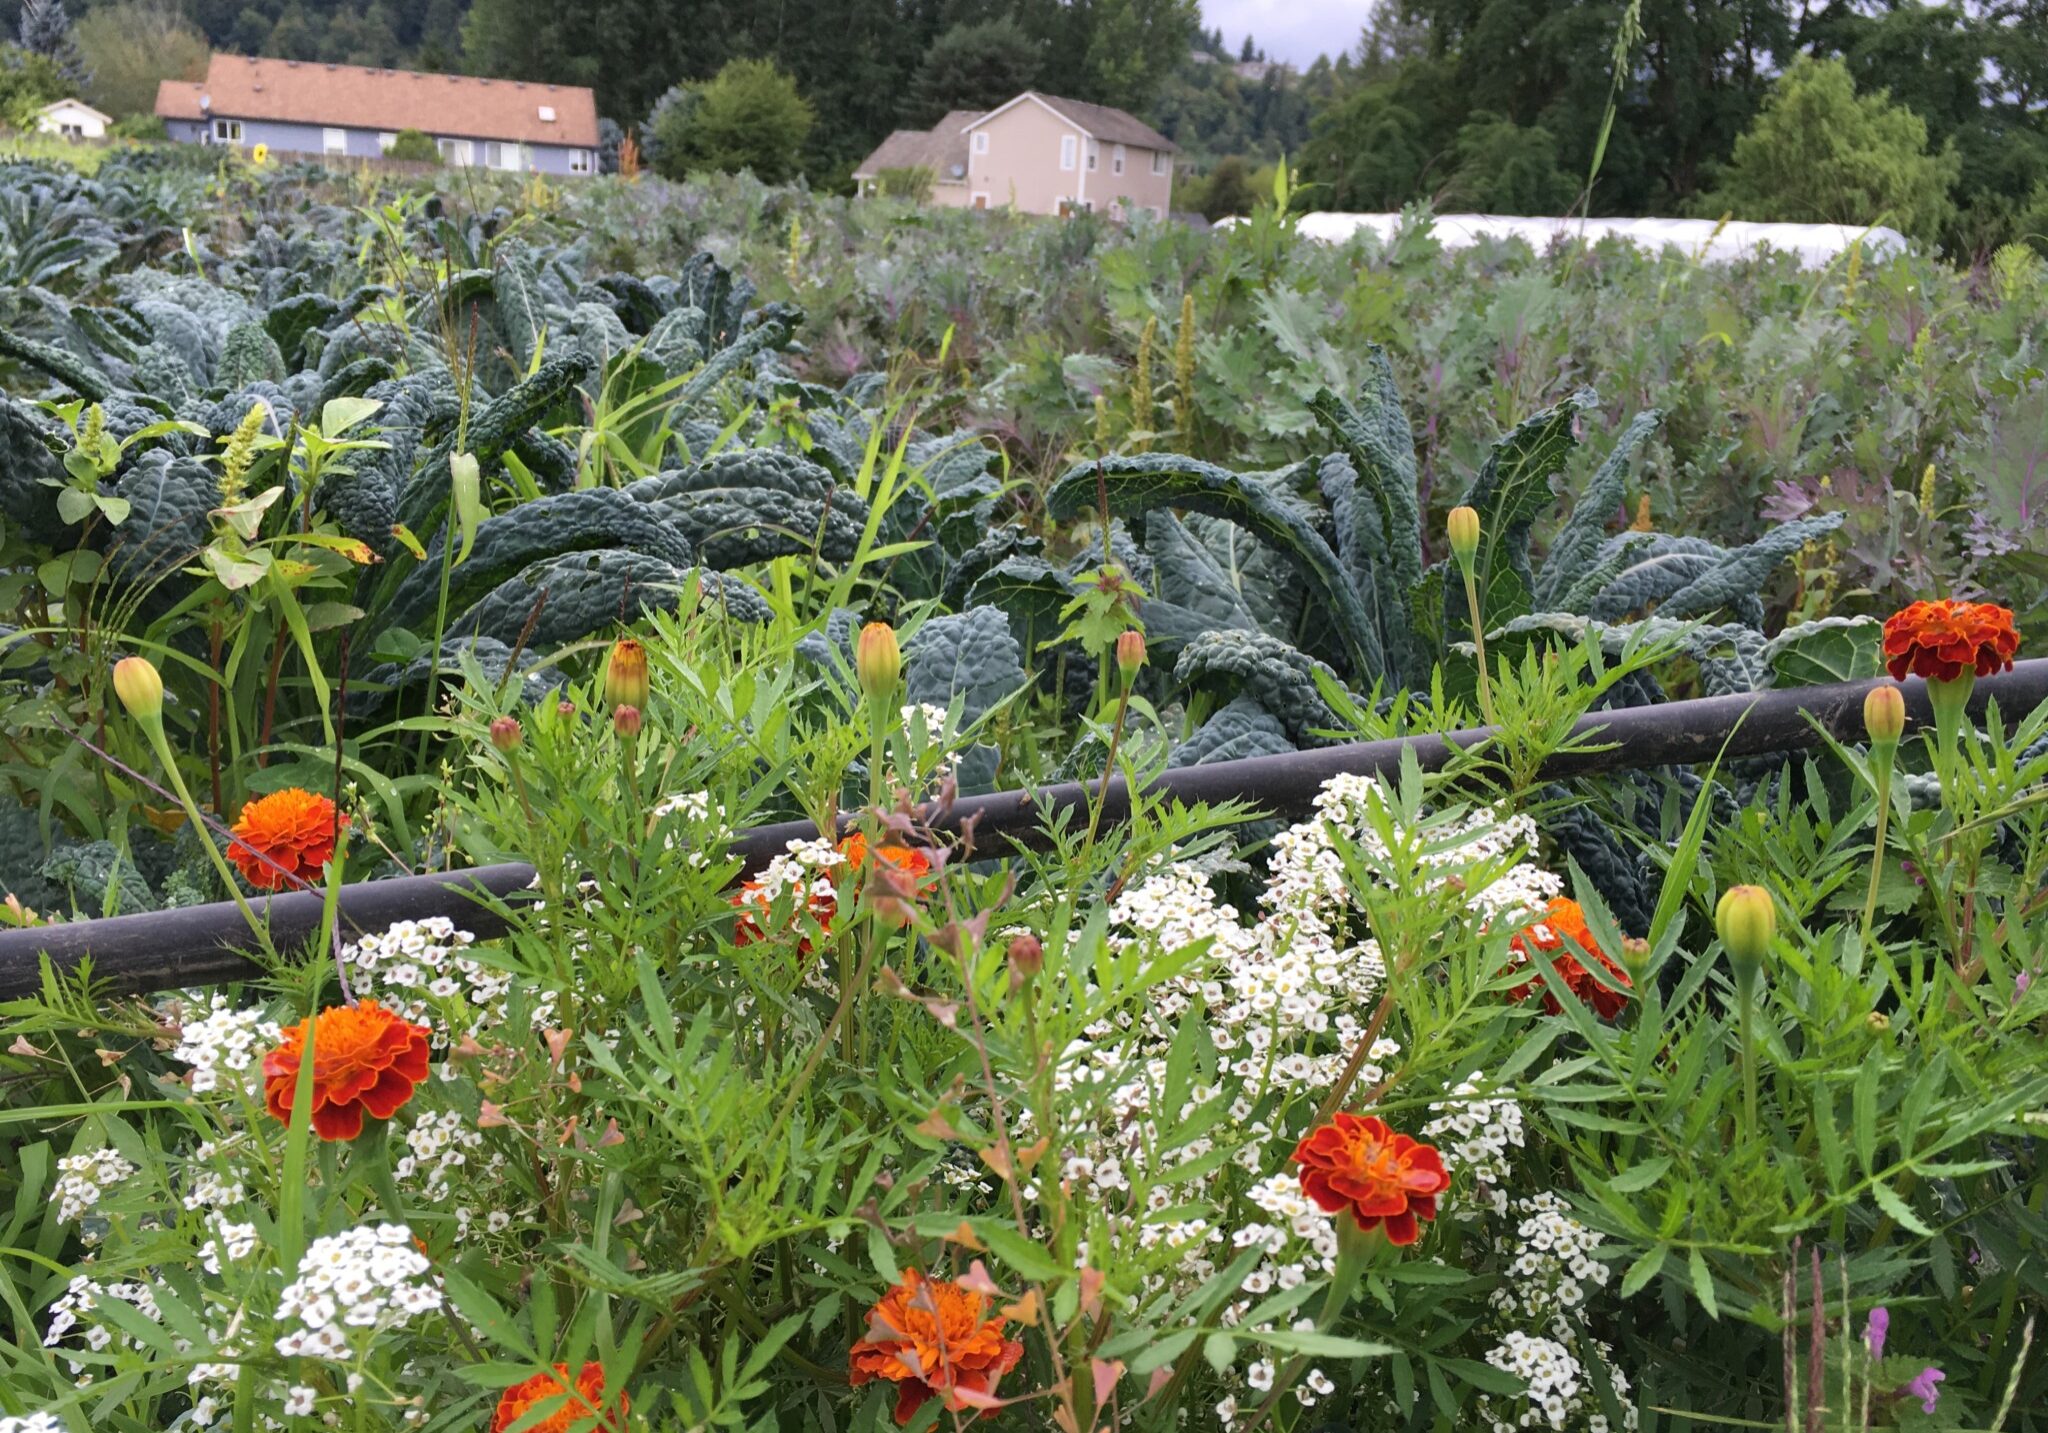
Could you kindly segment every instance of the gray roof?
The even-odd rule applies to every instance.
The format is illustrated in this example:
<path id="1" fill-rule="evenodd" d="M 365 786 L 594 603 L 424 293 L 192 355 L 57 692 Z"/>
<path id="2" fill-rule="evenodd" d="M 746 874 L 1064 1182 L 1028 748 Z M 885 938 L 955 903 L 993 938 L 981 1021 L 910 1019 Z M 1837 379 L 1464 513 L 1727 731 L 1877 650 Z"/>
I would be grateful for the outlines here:
<path id="1" fill-rule="evenodd" d="M 1066 117 L 1098 140 L 1169 152 L 1178 152 L 1173 142 L 1122 109 L 1058 97 L 1034 91 L 1036 98 Z"/>
<path id="2" fill-rule="evenodd" d="M 924 168 L 931 172 L 935 183 L 958 184 L 965 182 L 969 147 L 963 130 L 981 116 L 978 111 L 951 111 L 931 130 L 896 130 L 856 169 L 854 178 L 872 178 L 887 170 Z"/>

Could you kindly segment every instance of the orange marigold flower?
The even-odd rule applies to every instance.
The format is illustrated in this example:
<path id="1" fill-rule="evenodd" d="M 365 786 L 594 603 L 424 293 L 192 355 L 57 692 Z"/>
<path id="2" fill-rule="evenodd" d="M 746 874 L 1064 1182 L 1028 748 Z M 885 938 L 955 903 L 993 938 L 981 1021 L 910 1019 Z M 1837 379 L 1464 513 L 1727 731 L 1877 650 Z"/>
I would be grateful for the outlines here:
<path id="1" fill-rule="evenodd" d="M 503 1433 L 532 1410 L 552 1404 L 555 1411 L 526 1425 L 523 1433 L 568 1433 L 572 1429 L 624 1433 L 631 1401 L 623 1392 L 606 1408 L 603 1366 L 597 1362 L 585 1362 L 571 1384 L 566 1363 L 553 1364 L 553 1374 L 538 1374 L 502 1392 L 491 1426 L 491 1433 Z"/>
<path id="2" fill-rule="evenodd" d="M 283 1031 L 280 1045 L 263 1059 L 266 1105 L 274 1117 L 289 1123 L 301 1066 L 307 1026 L 312 1023 L 314 1034 L 312 1129 L 321 1139 L 347 1141 L 361 1134 L 365 1114 L 389 1120 L 428 1076 L 430 1033 L 426 1027 L 414 1025 L 370 998 L 355 1005 L 332 1007 Z"/>
<path id="3" fill-rule="evenodd" d="M 2020 641 L 2011 610 L 1992 604 L 1946 600 L 1916 601 L 1885 621 L 1881 646 L 1892 678 L 1902 680 L 1909 672 L 1930 680 L 1955 681 L 1968 670 L 1981 677 L 2010 668 Z"/>
<path id="4" fill-rule="evenodd" d="M 339 831 L 350 823 L 346 814 L 339 813 L 330 798 L 298 788 L 287 788 L 246 803 L 232 830 L 235 837 L 228 854 L 252 886 L 271 892 L 295 883 L 293 878 L 309 883 L 320 879 L 333 855 Z"/>
<path id="5" fill-rule="evenodd" d="M 1001 1377 L 1022 1359 L 1023 1344 L 1003 1337 L 1004 1318 L 985 1318 L 986 1296 L 955 1283 L 929 1280 L 911 1268 L 868 1313 L 868 1334 L 850 1350 L 850 1383 L 856 1387 L 880 1378 L 900 1384 L 894 1416 L 899 1425 L 907 1424 L 926 1400 L 938 1395 L 950 1412 L 986 1405 Z"/>
<path id="6" fill-rule="evenodd" d="M 741 913 L 735 927 L 734 944 L 742 946 L 766 939 L 761 922 L 772 910 L 773 901 L 763 881 L 749 880 L 733 895 L 732 904 Z M 880 864 L 920 880 L 931 871 L 931 861 L 923 850 L 899 845 L 878 845 L 871 856 Z M 857 879 L 870 862 L 871 854 L 864 835 L 855 832 L 840 840 L 837 849 Z M 838 909 L 835 893 L 816 890 L 808 900 L 809 916 L 827 934 Z M 812 946 L 807 936 L 798 942 L 799 953 L 808 954 Z"/>
<path id="7" fill-rule="evenodd" d="M 1383 1228 L 1390 1243 L 1406 1246 L 1419 1238 L 1418 1220 L 1434 1220 L 1437 1198 L 1451 1183 L 1437 1149 L 1395 1132 L 1380 1118 L 1339 1112 L 1300 1141 L 1292 1157 L 1299 1166 L 1303 1191 L 1324 1211 L 1335 1214 L 1348 1208 L 1359 1230 Z"/>
<path id="8" fill-rule="evenodd" d="M 1560 977 L 1577 997 L 1604 1020 L 1613 1020 L 1627 1007 L 1627 997 L 1611 985 L 1629 988 L 1632 982 L 1623 969 L 1599 948 L 1585 920 L 1583 908 L 1573 899 L 1558 897 L 1549 901 L 1543 919 L 1528 926 L 1511 941 L 1512 948 L 1523 953 L 1515 967 L 1527 968 L 1530 948 L 1544 952 Z M 1539 976 L 1510 991 L 1510 999 L 1520 1002 L 1542 993 L 1546 1011 L 1554 1016 L 1563 1010 L 1549 986 Z M 1598 963 L 1608 984 L 1594 978 L 1582 962 L 1588 954 Z"/>

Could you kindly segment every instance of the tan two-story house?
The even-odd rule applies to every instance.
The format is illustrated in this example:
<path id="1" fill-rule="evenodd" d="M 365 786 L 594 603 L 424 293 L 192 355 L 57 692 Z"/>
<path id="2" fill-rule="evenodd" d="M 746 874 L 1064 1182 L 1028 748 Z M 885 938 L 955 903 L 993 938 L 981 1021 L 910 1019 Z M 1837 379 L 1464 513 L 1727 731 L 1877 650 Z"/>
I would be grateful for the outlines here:
<path id="1" fill-rule="evenodd" d="M 1088 209 L 1122 215 L 1140 211 L 1162 218 L 1171 204 L 1174 144 L 1123 110 L 1028 91 L 989 112 L 954 111 L 929 131 L 894 131 L 853 173 L 863 195 L 876 192 L 886 171 L 924 171 L 930 175 L 929 201 L 946 207 L 1006 208 L 1051 216 Z"/>

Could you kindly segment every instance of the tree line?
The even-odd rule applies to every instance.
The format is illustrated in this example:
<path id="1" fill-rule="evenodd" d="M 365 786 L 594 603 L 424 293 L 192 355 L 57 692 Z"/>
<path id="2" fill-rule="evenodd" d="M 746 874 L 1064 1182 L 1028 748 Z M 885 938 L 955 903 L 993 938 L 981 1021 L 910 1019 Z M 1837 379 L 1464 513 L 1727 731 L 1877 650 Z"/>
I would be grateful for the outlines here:
<path id="1" fill-rule="evenodd" d="M 1196 0 L 578 0 L 68 0 L 0 0 L 0 24 L 22 41 L 0 56 L 0 106 L 35 92 L 59 69 L 113 114 L 149 108 L 158 77 L 202 71 L 207 47 L 309 60 L 439 69 L 590 85 L 604 114 L 662 170 L 749 165 L 764 176 L 843 188 L 854 165 L 893 128 L 928 125 L 951 109 L 990 107 L 1029 87 L 1131 109 L 1182 147 L 1181 200 L 1212 214 L 1239 211 L 1272 186 L 1262 171 L 1286 158 L 1299 170 L 1301 202 L 1331 209 L 1388 210 L 1412 203 L 1510 213 L 1680 214 L 1888 223 L 1967 255 L 2048 231 L 2048 0 L 1387 0 L 1358 35 L 1332 34 L 1332 54 L 1297 68 L 1267 64 L 1258 44 L 1204 27 Z M 69 52 L 56 56 L 51 37 L 69 29 Z"/>

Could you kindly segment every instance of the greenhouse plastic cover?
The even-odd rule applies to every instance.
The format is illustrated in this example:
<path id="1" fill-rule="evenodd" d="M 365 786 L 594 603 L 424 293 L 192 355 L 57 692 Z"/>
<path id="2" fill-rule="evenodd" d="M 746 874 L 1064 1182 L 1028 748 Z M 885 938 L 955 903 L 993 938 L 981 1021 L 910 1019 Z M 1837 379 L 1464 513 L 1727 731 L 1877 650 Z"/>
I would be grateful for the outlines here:
<path id="1" fill-rule="evenodd" d="M 1521 238 L 1540 253 L 1559 239 L 1581 238 L 1590 244 L 1609 237 L 1623 239 L 1654 252 L 1673 246 L 1703 261 L 1730 261 L 1754 256 L 1760 247 L 1795 255 L 1807 266 L 1823 265 L 1859 242 L 1867 258 L 1881 258 L 1907 249 L 1905 237 L 1889 227 L 1828 224 L 1770 223 L 1659 218 L 1569 218 L 1466 214 L 1450 214 L 1431 217 L 1432 234 L 1448 250 L 1467 248 L 1485 239 Z M 1348 213 L 1321 211 L 1304 215 L 1299 222 L 1299 234 L 1327 242 L 1344 242 L 1363 229 L 1371 229 L 1384 243 L 1404 224 L 1422 223 L 1422 215 L 1394 213 Z"/>

